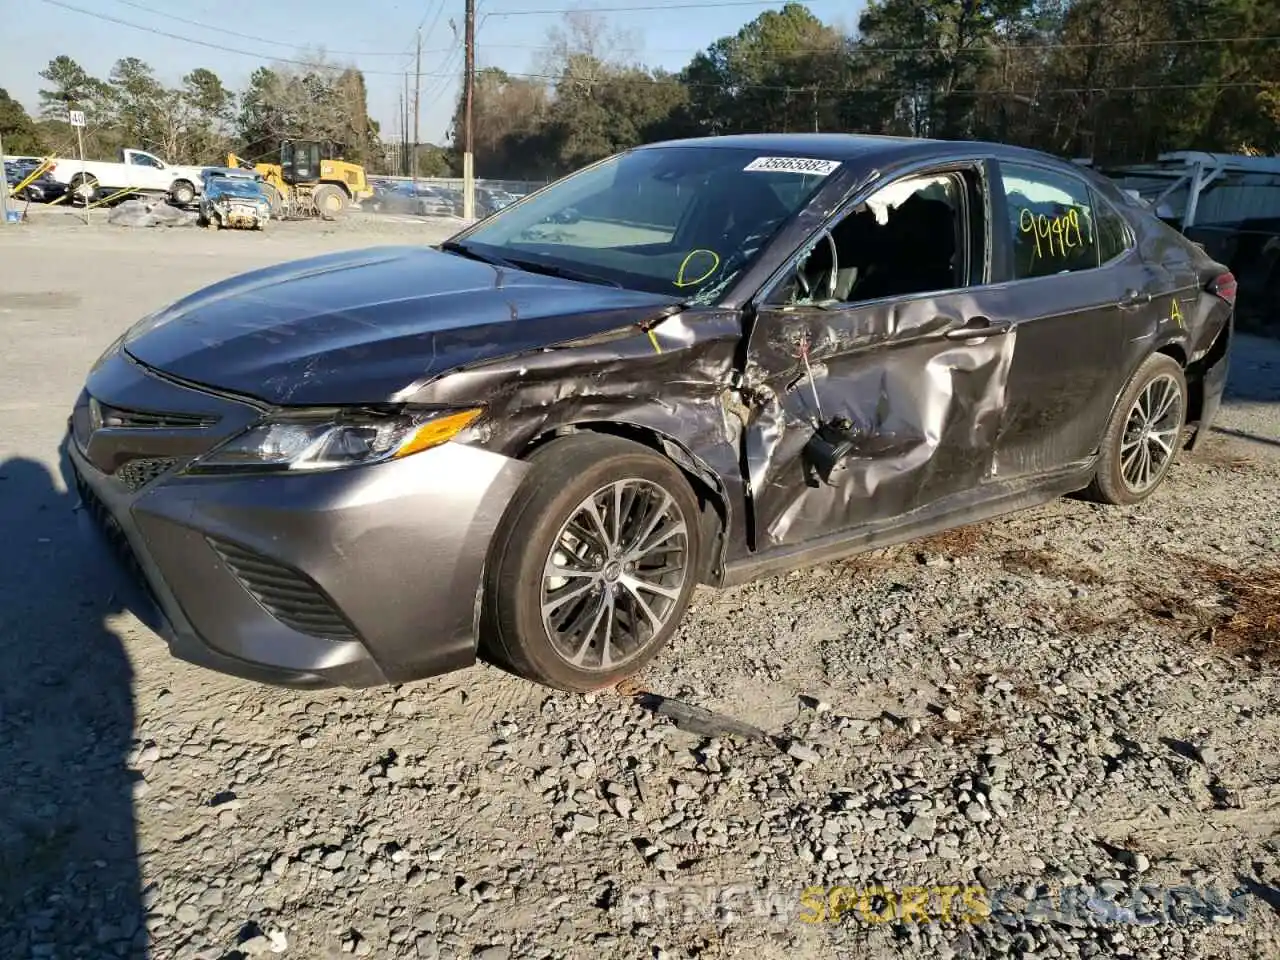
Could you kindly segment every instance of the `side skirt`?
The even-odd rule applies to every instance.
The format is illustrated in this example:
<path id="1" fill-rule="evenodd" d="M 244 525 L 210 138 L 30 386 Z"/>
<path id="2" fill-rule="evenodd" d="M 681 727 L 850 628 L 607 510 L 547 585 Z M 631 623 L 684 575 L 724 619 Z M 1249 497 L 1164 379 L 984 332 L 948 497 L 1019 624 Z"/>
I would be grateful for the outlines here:
<path id="1" fill-rule="evenodd" d="M 988 483 L 974 491 L 948 498 L 912 514 L 795 545 L 789 545 L 727 563 L 721 579 L 712 585 L 723 588 L 735 586 L 765 577 L 919 539 L 957 527 L 984 521 L 1039 505 L 1085 488 L 1091 481 L 1096 463 L 1095 457 L 1054 473 L 1016 482 Z M 960 496 L 968 496 L 970 503 L 957 502 Z M 982 499 L 972 500 L 975 491 Z"/>

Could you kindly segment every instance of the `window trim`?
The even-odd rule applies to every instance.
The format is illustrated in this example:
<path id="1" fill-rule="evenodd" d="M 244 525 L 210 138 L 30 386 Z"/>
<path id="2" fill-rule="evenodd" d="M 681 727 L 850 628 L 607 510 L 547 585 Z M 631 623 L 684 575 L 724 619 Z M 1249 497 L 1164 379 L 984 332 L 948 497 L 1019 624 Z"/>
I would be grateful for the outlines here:
<path id="1" fill-rule="evenodd" d="M 999 199 L 1007 221 L 1008 215 L 1008 192 L 1005 182 L 1005 167 L 1026 168 L 1052 174 L 1074 182 L 1086 192 L 1093 207 L 1104 205 L 1121 220 L 1124 225 L 1126 244 L 1124 251 L 1112 259 L 1084 269 L 1056 273 L 1033 277 L 1016 277 L 1012 256 L 1008 257 L 1007 268 L 1009 275 L 1003 282 L 1009 284 L 1034 282 L 1086 274 L 1112 266 L 1136 250 L 1136 238 L 1132 225 L 1098 190 L 1095 185 L 1072 170 L 1035 158 L 1028 159 L 996 157 L 995 175 L 999 182 Z M 1011 255 L 1013 247 L 1012 238 L 1005 236 L 1002 242 Z M 1095 214 L 1095 244 L 1097 242 Z"/>
<path id="2" fill-rule="evenodd" d="M 1107 198 L 1103 196 L 1095 186 L 1090 185 L 1091 194 L 1095 199 L 1095 206 L 1104 207 L 1114 216 L 1120 220 L 1124 237 L 1124 247 L 1119 253 L 1106 261 L 1101 261 L 1097 269 L 1101 269 L 1119 262 L 1132 253 L 1137 248 L 1137 239 L 1132 225 L 1124 215 Z M 1095 225 L 1097 220 L 1095 212 Z"/>
<path id="3" fill-rule="evenodd" d="M 966 256 L 971 265 L 981 254 L 983 277 L 979 283 L 966 283 L 961 286 L 919 294 L 910 294 L 855 301 L 846 301 L 826 308 L 811 304 L 788 305 L 769 302 L 778 286 L 799 267 L 801 260 L 813 250 L 823 235 L 878 192 L 903 180 L 951 174 L 963 177 L 967 174 L 975 176 L 985 197 L 986 209 L 983 213 L 985 223 L 991 223 L 993 196 L 987 157 L 973 155 L 940 159 L 936 157 L 900 168 L 891 177 L 875 179 L 841 203 L 808 234 L 765 281 L 754 294 L 746 299 L 744 306 L 757 312 L 762 310 L 803 309 L 850 310 L 891 301 L 909 302 L 924 297 L 937 297 L 992 285 L 993 255 L 989 229 L 984 251 L 978 251 L 969 230 L 965 230 Z M 966 209 L 971 205 L 967 190 L 962 193 L 962 202 Z M 971 219 L 970 214 L 965 216 L 966 226 Z"/>

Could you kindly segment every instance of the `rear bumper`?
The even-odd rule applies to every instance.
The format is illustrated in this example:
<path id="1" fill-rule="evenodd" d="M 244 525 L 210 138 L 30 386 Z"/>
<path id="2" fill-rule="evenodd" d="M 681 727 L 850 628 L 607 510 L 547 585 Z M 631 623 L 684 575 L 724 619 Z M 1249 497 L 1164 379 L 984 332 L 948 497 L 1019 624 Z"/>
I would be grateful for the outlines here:
<path id="1" fill-rule="evenodd" d="M 134 491 L 98 469 L 70 436 L 65 444 L 82 500 L 144 583 L 155 608 L 138 613 L 163 636 L 175 657 L 229 674 L 278 685 L 358 687 L 405 682 L 473 664 L 484 563 L 495 528 L 526 468 L 523 463 L 478 449 L 450 443 L 402 460 L 368 467 L 312 475 L 209 478 L 164 475 Z"/>
<path id="2" fill-rule="evenodd" d="M 1188 449 L 1196 450 L 1207 435 L 1221 407 L 1229 374 L 1230 358 L 1234 328 L 1234 315 L 1220 336 L 1204 359 L 1199 388 L 1201 392 L 1198 417 L 1195 423 L 1195 430 L 1187 445 Z"/>

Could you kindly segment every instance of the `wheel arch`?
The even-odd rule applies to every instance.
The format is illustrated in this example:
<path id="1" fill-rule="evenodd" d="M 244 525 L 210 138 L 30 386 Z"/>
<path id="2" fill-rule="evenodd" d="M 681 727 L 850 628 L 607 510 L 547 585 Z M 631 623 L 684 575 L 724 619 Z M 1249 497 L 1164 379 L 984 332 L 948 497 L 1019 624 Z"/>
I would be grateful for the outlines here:
<path id="1" fill-rule="evenodd" d="M 525 460 L 552 440 L 581 433 L 603 434 L 629 440 L 647 448 L 674 464 L 686 477 L 704 509 L 700 519 L 704 541 L 708 546 L 699 575 L 700 583 L 714 582 L 722 573 L 731 517 L 729 496 L 722 478 L 680 440 L 652 426 L 617 420 L 586 420 L 566 423 L 541 431 L 522 447 L 518 454 L 518 459 Z"/>
<path id="2" fill-rule="evenodd" d="M 1125 392 L 1143 366 L 1152 356 L 1161 355 L 1170 357 L 1182 368 L 1187 379 L 1188 393 L 1188 411 L 1187 422 L 1190 422 L 1190 412 L 1192 408 L 1192 372 L 1188 369 L 1186 347 L 1177 340 L 1169 339 L 1157 344 L 1154 348 L 1139 354 L 1127 371 L 1115 396 L 1107 420 L 1108 424 L 1115 415 L 1116 410 Z"/>

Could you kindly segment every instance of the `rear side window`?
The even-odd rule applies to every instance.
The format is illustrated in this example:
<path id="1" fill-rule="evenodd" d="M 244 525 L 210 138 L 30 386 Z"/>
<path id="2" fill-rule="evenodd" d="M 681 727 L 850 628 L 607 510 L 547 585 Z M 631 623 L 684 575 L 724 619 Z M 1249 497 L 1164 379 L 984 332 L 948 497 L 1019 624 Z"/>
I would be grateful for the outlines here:
<path id="1" fill-rule="evenodd" d="M 1014 279 L 1028 279 L 1096 268 L 1101 264 L 1098 235 L 1091 192 L 1087 184 L 1075 178 L 1036 168 L 1001 162 L 1001 170 L 1009 218 L 1008 230 L 1014 255 Z"/>
<path id="2" fill-rule="evenodd" d="M 1124 254 L 1130 247 L 1130 237 L 1126 222 L 1122 215 L 1095 194 L 1094 199 L 1100 263 L 1106 264 Z"/>

